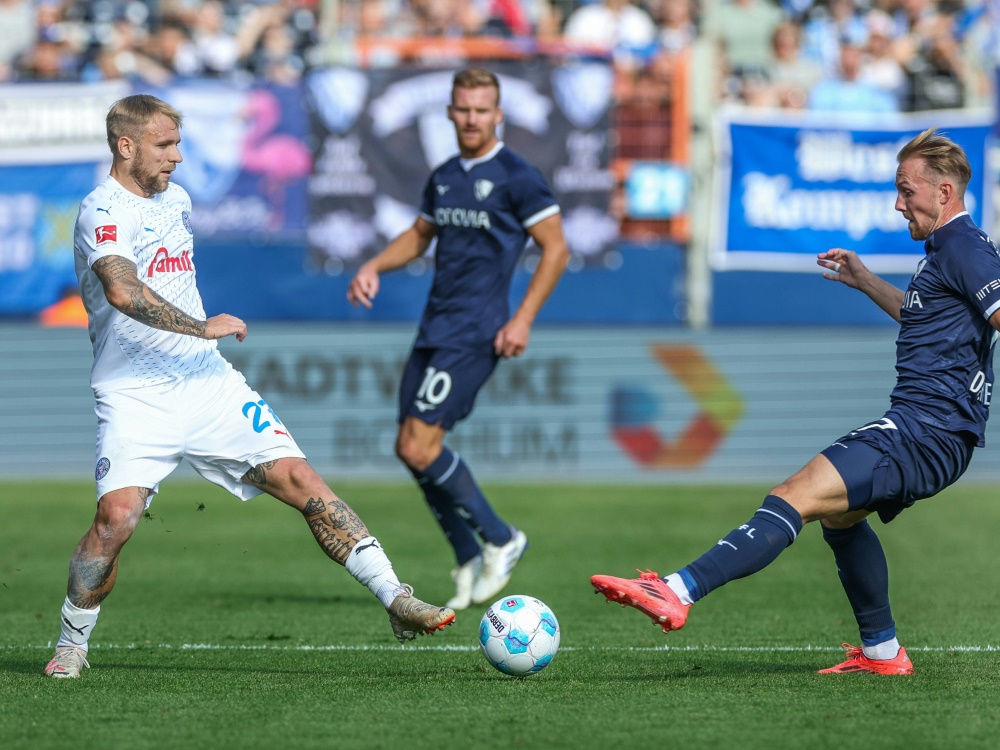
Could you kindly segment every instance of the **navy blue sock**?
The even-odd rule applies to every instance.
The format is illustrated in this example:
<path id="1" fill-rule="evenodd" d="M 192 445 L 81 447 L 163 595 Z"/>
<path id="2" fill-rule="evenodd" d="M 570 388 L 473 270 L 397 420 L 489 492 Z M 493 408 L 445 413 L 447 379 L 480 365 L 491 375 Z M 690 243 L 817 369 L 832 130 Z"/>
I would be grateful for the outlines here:
<path id="1" fill-rule="evenodd" d="M 481 491 L 467 466 L 459 455 L 446 447 L 442 447 L 441 454 L 421 473 L 431 478 L 432 482 L 450 501 L 452 506 L 480 538 L 494 545 L 501 546 L 512 540 L 512 530 L 495 512 Z"/>
<path id="2" fill-rule="evenodd" d="M 858 624 L 863 645 L 871 646 L 891 640 L 896 634 L 894 621 L 891 615 L 888 588 L 888 568 L 882 545 L 866 519 L 848 529 L 831 529 L 823 526 L 823 537 L 833 551 L 839 575 Z"/>
<path id="3" fill-rule="evenodd" d="M 481 552 L 480 542 L 469 524 L 458 512 L 446 493 L 441 490 L 425 472 L 410 469 L 411 473 L 417 481 L 434 516 L 454 551 L 457 565 L 462 566 Z"/>
<path id="4" fill-rule="evenodd" d="M 774 495 L 768 495 L 761 507 L 747 523 L 735 529 L 699 558 L 678 572 L 684 581 L 693 600 L 696 601 L 727 582 L 750 575 L 764 568 L 795 540 L 803 525 L 801 517 L 797 511 L 784 500 Z"/>

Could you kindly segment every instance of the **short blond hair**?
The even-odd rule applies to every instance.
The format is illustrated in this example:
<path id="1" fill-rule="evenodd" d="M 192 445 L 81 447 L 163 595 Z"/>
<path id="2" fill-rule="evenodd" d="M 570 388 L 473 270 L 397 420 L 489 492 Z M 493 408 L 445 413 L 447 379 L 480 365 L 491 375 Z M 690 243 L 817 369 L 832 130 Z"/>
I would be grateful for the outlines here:
<path id="1" fill-rule="evenodd" d="M 490 71 L 483 68 L 471 67 L 459 71 L 453 76 L 452 97 L 452 103 L 454 99 L 455 90 L 460 88 L 471 89 L 482 87 L 493 87 L 496 91 L 496 95 L 497 105 L 499 105 L 500 97 L 500 84 L 496 75 Z"/>
<path id="2" fill-rule="evenodd" d="M 931 127 L 909 141 L 898 153 L 897 162 L 901 164 L 906 160 L 916 158 L 922 159 L 929 170 L 942 177 L 951 177 L 956 181 L 960 196 L 964 194 L 965 190 L 972 178 L 972 170 L 966 154 L 962 148 L 944 135 L 937 133 L 936 128 Z"/>
<path id="3" fill-rule="evenodd" d="M 127 137 L 137 142 L 140 141 L 146 127 L 156 115 L 161 114 L 167 116 L 179 130 L 183 119 L 181 113 L 165 102 L 151 95 L 139 94 L 125 97 L 115 102 L 107 113 L 106 122 L 107 140 L 112 153 L 116 158 L 118 154 L 118 142 L 121 137 Z"/>

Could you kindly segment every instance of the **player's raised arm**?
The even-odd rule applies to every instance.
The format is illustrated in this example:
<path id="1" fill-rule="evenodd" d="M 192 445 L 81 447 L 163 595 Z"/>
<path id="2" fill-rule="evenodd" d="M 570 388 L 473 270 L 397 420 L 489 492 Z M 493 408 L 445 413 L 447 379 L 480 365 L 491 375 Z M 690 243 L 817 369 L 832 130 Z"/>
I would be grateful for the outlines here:
<path id="1" fill-rule="evenodd" d="M 362 265 L 352 280 L 347 293 L 347 300 L 356 307 L 359 305 L 371 309 L 372 301 L 379 291 L 379 274 L 404 266 L 422 255 L 428 248 L 436 232 L 436 226 L 419 215 L 414 225 L 390 242 L 383 251 Z"/>
<path id="2" fill-rule="evenodd" d="M 120 255 L 107 255 L 96 260 L 91 268 L 100 280 L 109 303 L 125 315 L 154 328 L 206 339 L 218 339 L 233 335 L 240 341 L 244 340 L 247 334 L 246 324 L 238 318 L 224 314 L 206 320 L 197 320 L 166 300 L 138 278 L 135 263 Z"/>
<path id="3" fill-rule="evenodd" d="M 503 326 L 497 334 L 494 343 L 495 351 L 502 357 L 520 356 L 527 347 L 530 335 L 530 330 L 539 311 L 557 284 L 566 266 L 569 256 L 568 248 L 564 237 L 560 214 L 556 213 L 529 227 L 528 232 L 541 250 L 541 259 L 533 275 L 526 293 L 518 309 L 508 323 Z"/>
<path id="4" fill-rule="evenodd" d="M 871 272 L 863 263 L 855 252 L 839 248 L 835 248 L 817 255 L 817 264 L 826 269 L 822 276 L 827 279 L 840 282 L 865 294 L 898 323 L 901 319 L 901 311 L 904 299 L 904 292 Z"/>

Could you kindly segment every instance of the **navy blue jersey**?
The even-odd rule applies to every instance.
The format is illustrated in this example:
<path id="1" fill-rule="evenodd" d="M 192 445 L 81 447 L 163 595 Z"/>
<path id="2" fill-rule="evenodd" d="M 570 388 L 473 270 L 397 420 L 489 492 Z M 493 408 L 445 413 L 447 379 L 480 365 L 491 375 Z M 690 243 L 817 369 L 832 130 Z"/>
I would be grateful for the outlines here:
<path id="1" fill-rule="evenodd" d="M 527 228 L 560 211 L 557 202 L 540 171 L 500 144 L 489 154 L 474 161 L 453 157 L 433 171 L 425 186 L 421 206 L 421 216 L 436 226 L 435 276 L 414 346 L 471 350 L 491 350 L 496 333 L 509 319 L 509 290 L 515 267 L 528 239 Z"/>
<path id="2" fill-rule="evenodd" d="M 906 291 L 901 312 L 901 327 L 897 342 L 897 383 L 891 395 L 893 407 L 902 406 L 923 423 L 953 432 L 966 431 L 976 437 L 978 446 L 982 446 L 993 384 L 993 347 L 996 333 L 988 319 L 1000 306 L 1000 256 L 995 245 L 973 222 L 968 215 L 962 215 L 934 231 L 925 243 L 926 257 L 922 259 Z"/>

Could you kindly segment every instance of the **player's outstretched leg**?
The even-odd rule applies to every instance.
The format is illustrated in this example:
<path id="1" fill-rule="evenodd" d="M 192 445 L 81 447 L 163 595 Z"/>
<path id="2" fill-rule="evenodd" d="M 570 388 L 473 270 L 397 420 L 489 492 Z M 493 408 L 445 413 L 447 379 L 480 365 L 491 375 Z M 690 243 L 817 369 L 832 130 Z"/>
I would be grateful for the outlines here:
<path id="1" fill-rule="evenodd" d="M 843 647 L 846 653 L 846 660 L 830 668 L 819 670 L 820 674 L 868 673 L 886 675 L 912 675 L 914 671 L 913 666 L 904 648 L 900 646 L 895 657 L 890 659 L 874 659 L 866 656 L 862 647 L 855 647 L 844 642 Z"/>
<path id="2" fill-rule="evenodd" d="M 683 603 L 680 599 L 656 572 L 647 571 L 635 579 L 627 579 L 610 576 L 596 575 L 591 578 L 591 583 L 597 593 L 603 594 L 609 602 L 617 602 L 624 606 L 634 607 L 648 616 L 660 627 L 664 633 L 681 629 L 685 625 L 691 605 Z"/>
<path id="3" fill-rule="evenodd" d="M 436 632 L 456 620 L 454 611 L 448 608 L 429 605 L 413 597 L 412 588 L 400 582 L 378 539 L 371 535 L 363 522 L 348 504 L 336 496 L 305 460 L 297 458 L 283 458 L 262 464 L 250 470 L 243 479 L 301 512 L 320 546 L 330 559 L 342 565 L 360 583 L 368 588 L 387 610 L 395 636 L 401 642 L 415 638 L 418 633 Z"/>
<path id="4" fill-rule="evenodd" d="M 803 524 L 800 514 L 784 500 L 774 495 L 768 495 L 762 505 L 748 522 L 736 528 L 699 558 L 676 573 L 661 579 L 657 574 L 648 571 L 636 580 L 597 575 L 591 578 L 592 586 L 609 600 L 639 609 L 655 620 L 666 633 L 684 626 L 691 604 L 729 581 L 747 576 L 764 568 L 795 540 Z"/>
<path id="5" fill-rule="evenodd" d="M 417 635 L 432 634 L 455 622 L 456 614 L 452 609 L 428 604 L 414 597 L 412 587 L 407 584 L 402 584 L 403 591 L 394 599 L 387 609 L 393 631 L 398 641 L 402 644 L 409 640 L 415 639 Z"/>
<path id="6" fill-rule="evenodd" d="M 511 527 L 511 540 L 504 545 L 495 545 L 487 542 L 483 545 L 481 570 L 473 585 L 471 598 L 474 603 L 485 603 L 494 599 L 510 581 L 514 568 L 528 547 L 526 535 L 518 529 Z"/>

